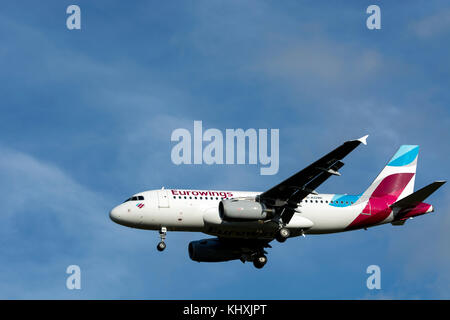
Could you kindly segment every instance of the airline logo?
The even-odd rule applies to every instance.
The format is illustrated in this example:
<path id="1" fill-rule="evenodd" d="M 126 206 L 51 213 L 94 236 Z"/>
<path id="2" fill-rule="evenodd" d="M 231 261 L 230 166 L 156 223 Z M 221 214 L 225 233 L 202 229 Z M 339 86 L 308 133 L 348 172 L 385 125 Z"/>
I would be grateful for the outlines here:
<path id="1" fill-rule="evenodd" d="M 135 205 L 140 209 L 144 207 L 144 204 L 143 203 L 139 203 Z"/>
<path id="2" fill-rule="evenodd" d="M 233 197 L 233 193 L 231 192 L 208 191 L 185 190 L 177 190 L 171 189 L 172 195 L 177 196 L 208 196 L 219 197 L 228 198 Z"/>
<path id="3" fill-rule="evenodd" d="M 388 166 L 392 166 L 397 167 L 406 166 L 412 164 L 415 159 L 417 158 L 419 150 L 419 146 L 417 145 L 402 145 L 397 152 L 393 157 L 388 164 Z"/>

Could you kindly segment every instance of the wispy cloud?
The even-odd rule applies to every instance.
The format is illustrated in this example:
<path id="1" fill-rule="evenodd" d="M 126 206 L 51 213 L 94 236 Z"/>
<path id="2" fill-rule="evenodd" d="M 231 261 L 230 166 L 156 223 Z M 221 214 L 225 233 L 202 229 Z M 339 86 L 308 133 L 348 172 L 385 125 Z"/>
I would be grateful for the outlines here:
<path id="1" fill-rule="evenodd" d="M 443 9 L 433 14 L 424 17 L 410 24 L 411 30 L 419 37 L 424 39 L 429 38 L 442 36 L 450 33 L 450 9 L 444 7 Z"/>
<path id="2" fill-rule="evenodd" d="M 105 195 L 92 191 L 78 183 L 56 166 L 41 161 L 29 155 L 3 146 L 0 150 L 0 191 L 3 195 L 0 207 L 2 214 L 0 257 L 3 262 L 0 267 L 2 284 L 0 294 L 1 298 L 23 298 L 94 297 L 113 281 L 120 285 L 121 278 L 127 276 L 126 266 L 117 261 L 117 253 L 126 249 L 122 246 L 136 236 L 130 235 L 120 241 L 115 241 L 114 228 L 108 217 L 108 211 L 114 205 Z M 85 286 L 81 293 L 71 292 L 65 288 L 66 269 L 69 264 L 78 264 L 81 268 Z M 104 274 L 104 283 L 99 282 L 92 288 L 94 274 Z M 116 266 L 111 270 L 111 262 Z"/>
<path id="3" fill-rule="evenodd" d="M 424 13 L 421 6 L 410 6 L 411 14 L 404 15 L 405 6 L 382 2 L 382 30 L 373 32 L 365 29 L 366 12 L 358 1 L 335 5 L 249 1 L 200 1 L 188 5 L 154 2 L 109 6 L 88 2 L 80 3 L 86 16 L 80 33 L 66 31 L 61 4 L 50 4 L 47 10 L 24 11 L 12 2 L 1 7 L 0 33 L 3 43 L 0 49 L 0 96 L 0 190 L 2 194 L 0 236 L 0 297 L 8 298 L 358 298 L 448 297 L 448 207 L 448 193 L 438 192 L 432 200 L 439 213 L 409 222 L 401 229 L 385 226 L 366 231 L 288 240 L 284 245 L 275 243 L 266 268 L 259 273 L 237 261 L 221 264 L 199 264 L 188 260 L 187 242 L 208 236 L 188 233 L 169 233 L 168 250 L 162 254 L 156 253 L 157 233 L 125 228 L 109 222 L 108 210 L 134 192 L 163 186 L 264 190 L 303 167 L 345 140 L 370 134 L 369 143 L 347 158 L 342 177 L 332 179 L 320 190 L 324 192 L 360 192 L 378 172 L 400 143 L 418 143 L 422 148 L 416 184 L 421 187 L 434 179 L 446 179 L 450 119 L 448 109 L 448 9 Z M 262 177 L 255 166 L 176 166 L 170 162 L 170 133 L 178 127 L 191 128 L 194 120 L 202 120 L 206 128 L 280 128 L 280 170 L 277 175 Z M 384 278 L 380 295 L 367 295 L 365 267 L 371 263 L 381 264 Z M 79 263 L 83 273 L 82 292 L 72 292 L 65 289 L 66 266 Z M 442 2 L 432 0 L 431 7 L 442 8 Z"/>

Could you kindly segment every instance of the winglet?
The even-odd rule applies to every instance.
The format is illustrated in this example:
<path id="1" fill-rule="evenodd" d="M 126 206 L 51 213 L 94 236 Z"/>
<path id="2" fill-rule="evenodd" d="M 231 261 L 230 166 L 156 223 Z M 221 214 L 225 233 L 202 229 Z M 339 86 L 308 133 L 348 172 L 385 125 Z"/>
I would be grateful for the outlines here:
<path id="1" fill-rule="evenodd" d="M 369 135 L 366 135 L 358 139 L 356 140 L 359 141 L 365 145 L 367 145 L 367 139 Z"/>

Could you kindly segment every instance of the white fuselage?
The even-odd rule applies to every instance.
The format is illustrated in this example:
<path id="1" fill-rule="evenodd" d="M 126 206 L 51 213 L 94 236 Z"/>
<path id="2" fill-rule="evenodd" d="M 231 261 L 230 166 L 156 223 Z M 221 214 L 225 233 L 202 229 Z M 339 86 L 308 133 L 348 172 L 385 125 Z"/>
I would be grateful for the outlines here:
<path id="1" fill-rule="evenodd" d="M 217 236 L 226 237 L 272 239 L 279 228 L 279 223 L 274 220 L 243 221 L 233 222 L 225 221 L 220 218 L 218 209 L 219 203 L 222 199 L 237 198 L 255 198 L 260 192 L 229 191 L 163 189 L 142 192 L 138 194 L 111 210 L 110 216 L 113 221 L 129 227 L 152 230 L 159 230 L 163 227 L 170 231 L 195 231 Z M 298 236 L 304 234 L 315 234 L 339 232 L 344 231 L 363 211 L 367 204 L 367 199 L 343 195 L 325 194 L 311 195 L 298 204 L 297 212 L 286 226 L 291 232 L 291 236 Z M 392 212 L 387 218 L 378 224 L 392 222 Z"/>

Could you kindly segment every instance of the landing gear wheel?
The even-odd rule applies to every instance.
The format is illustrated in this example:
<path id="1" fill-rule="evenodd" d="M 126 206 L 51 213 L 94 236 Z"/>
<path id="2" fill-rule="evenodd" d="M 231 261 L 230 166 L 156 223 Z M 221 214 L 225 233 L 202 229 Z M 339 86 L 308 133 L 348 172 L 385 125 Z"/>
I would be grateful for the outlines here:
<path id="1" fill-rule="evenodd" d="M 166 248 L 166 245 L 164 241 L 166 237 L 167 229 L 166 227 L 161 227 L 160 232 L 159 230 L 159 235 L 161 240 L 158 244 L 157 246 L 157 250 L 161 252 L 162 251 Z"/>
<path id="2" fill-rule="evenodd" d="M 253 263 L 254 264 L 255 268 L 259 269 L 263 268 L 266 263 L 267 263 L 267 257 L 265 255 L 261 255 L 254 258 Z"/>
<path id="3" fill-rule="evenodd" d="M 281 243 L 286 241 L 287 237 L 288 239 L 290 235 L 290 233 L 289 229 L 285 228 L 281 228 L 278 232 L 276 236 L 276 240 Z"/>
<path id="4" fill-rule="evenodd" d="M 157 246 L 157 250 L 161 252 L 162 251 L 166 248 L 166 244 L 163 242 L 159 242 Z"/>

